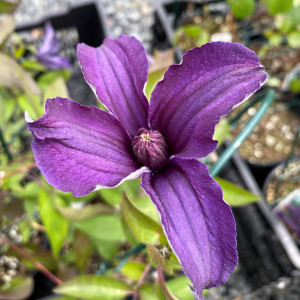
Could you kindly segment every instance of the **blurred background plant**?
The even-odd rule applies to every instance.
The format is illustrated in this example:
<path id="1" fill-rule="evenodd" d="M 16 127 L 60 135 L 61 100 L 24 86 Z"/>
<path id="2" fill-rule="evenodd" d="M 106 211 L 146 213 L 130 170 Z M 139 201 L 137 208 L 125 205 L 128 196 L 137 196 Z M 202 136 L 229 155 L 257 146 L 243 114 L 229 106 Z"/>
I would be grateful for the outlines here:
<path id="1" fill-rule="evenodd" d="M 67 89 L 67 83 L 77 67 L 75 60 L 68 63 L 59 49 L 54 31 L 40 27 L 33 31 L 34 39 L 29 41 L 15 30 L 14 12 L 21 1 L 4 1 L 0 0 L 0 176 L 0 299 L 38 299 L 51 294 L 53 289 L 57 299 L 135 299 L 180 299 L 184 300 L 193 299 L 188 286 L 189 281 L 186 277 L 163 232 L 156 209 L 140 187 L 139 180 L 128 181 L 116 188 L 96 191 L 85 197 L 75 198 L 69 193 L 60 192 L 47 184 L 36 166 L 31 147 L 31 137 L 27 130 L 24 115 L 26 111 L 33 120 L 43 115 L 45 99 L 58 96 L 67 98 L 72 91 Z M 223 6 L 196 5 L 192 2 L 175 14 L 174 21 L 175 26 L 174 45 L 184 51 L 213 40 L 239 41 L 259 53 L 271 76 L 268 82 L 269 86 L 243 105 L 235 110 L 216 127 L 215 137 L 219 142 L 217 151 L 203 160 L 211 168 L 211 176 L 216 176 L 237 150 L 249 162 L 266 165 L 275 162 L 282 162 L 288 157 L 300 152 L 298 129 L 300 125 L 299 116 L 294 115 L 295 121 L 291 121 L 292 113 L 288 108 L 299 109 L 299 69 L 295 69 L 299 56 L 299 33 L 300 7 L 298 1 L 254 0 L 240 1 L 228 0 L 227 4 L 219 0 Z M 163 51 L 156 50 L 150 59 L 149 77 L 145 90 L 148 100 L 156 83 L 161 80 L 166 69 L 177 60 L 173 50 Z M 262 198 L 223 178 L 215 178 L 223 188 L 224 198 L 232 207 L 245 206 L 258 201 Z M 224 152 L 223 141 L 230 138 L 234 141 Z M 54 58 L 64 63 L 54 66 L 48 61 Z M 282 53 L 289 55 L 288 66 Z M 262 149 L 275 150 L 278 156 Z M 240 146 L 246 139 L 245 150 Z M 50 44 L 46 30 L 50 31 Z M 280 117 L 278 111 L 288 115 Z M 48 46 L 45 59 L 45 42 Z M 257 125 L 262 117 L 262 126 Z"/>

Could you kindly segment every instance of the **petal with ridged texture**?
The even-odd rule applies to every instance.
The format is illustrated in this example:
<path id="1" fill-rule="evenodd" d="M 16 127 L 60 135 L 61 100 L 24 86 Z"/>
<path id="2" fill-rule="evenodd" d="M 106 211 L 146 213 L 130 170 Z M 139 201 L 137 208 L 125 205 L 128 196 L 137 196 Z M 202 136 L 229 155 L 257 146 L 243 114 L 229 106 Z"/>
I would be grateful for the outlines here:
<path id="1" fill-rule="evenodd" d="M 145 50 L 139 41 L 136 38 L 123 35 L 116 39 L 107 38 L 100 47 L 96 48 L 91 47 L 84 44 L 79 44 L 77 50 L 78 58 L 86 81 L 91 85 L 99 99 L 117 118 L 133 138 L 138 128 L 148 128 L 148 102 L 143 92 L 144 86 L 147 80 L 148 62 Z"/>
<path id="2" fill-rule="evenodd" d="M 194 48 L 186 53 L 181 64 L 171 66 L 166 72 L 163 80 L 156 85 L 151 97 L 149 115 L 151 129 L 160 131 L 165 138 L 172 154 L 181 158 L 197 158 L 204 157 L 215 149 L 217 142 L 212 140 L 215 126 L 221 117 L 229 113 L 232 108 L 260 88 L 267 76 L 255 53 L 244 46 L 235 43 L 216 42 L 206 44 L 199 48 Z"/>
<path id="3" fill-rule="evenodd" d="M 157 208 L 160 214 L 162 224 L 170 244 L 179 259 L 185 273 L 191 280 L 198 295 L 199 299 L 202 299 L 202 293 L 203 289 L 217 286 L 225 282 L 230 274 L 234 269 L 237 263 L 236 238 L 236 233 L 235 224 L 231 210 L 228 204 L 223 201 L 221 187 L 209 176 L 207 166 L 196 160 L 191 160 L 173 159 L 168 167 L 161 171 L 154 174 L 142 174 L 142 186 Z"/>
<path id="4" fill-rule="evenodd" d="M 66 192 L 71 192 L 76 196 L 82 196 L 88 194 L 98 186 L 112 187 L 117 185 L 125 178 L 129 176 L 133 173 L 139 176 L 138 171 L 139 167 L 133 157 L 131 149 L 131 141 L 127 133 L 120 123 L 114 116 L 95 107 L 85 107 L 72 100 L 61 98 L 55 98 L 46 100 L 45 113 L 41 118 L 36 121 L 27 123 L 28 129 L 32 131 L 34 138 L 32 146 L 37 165 L 48 182 L 56 188 Z"/>

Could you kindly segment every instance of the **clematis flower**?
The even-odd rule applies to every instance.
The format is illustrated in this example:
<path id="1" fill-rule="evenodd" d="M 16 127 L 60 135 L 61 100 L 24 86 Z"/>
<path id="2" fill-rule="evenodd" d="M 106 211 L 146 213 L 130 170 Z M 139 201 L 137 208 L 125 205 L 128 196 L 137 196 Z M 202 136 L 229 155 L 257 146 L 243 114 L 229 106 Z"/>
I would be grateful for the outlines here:
<path id="1" fill-rule="evenodd" d="M 218 183 L 210 177 L 206 166 L 196 159 L 206 156 L 216 148 L 217 142 L 212 139 L 215 126 L 221 117 L 227 114 L 232 108 L 261 87 L 266 78 L 264 69 L 255 53 L 243 46 L 233 43 L 215 42 L 188 51 L 184 56 L 181 64 L 171 66 L 166 72 L 162 81 L 158 83 L 153 92 L 149 104 L 143 92 L 147 77 L 148 64 L 146 53 L 139 41 L 134 38 L 123 35 L 116 39 L 107 38 L 101 47 L 93 48 L 83 44 L 78 45 L 78 56 L 85 79 L 94 90 L 99 100 L 106 106 L 110 113 L 94 107 L 85 107 L 71 100 L 61 98 L 47 99 L 45 113 L 39 120 L 28 122 L 28 127 L 32 132 L 34 137 L 32 146 L 37 164 L 47 181 L 56 188 L 66 192 L 71 192 L 76 196 L 83 196 L 98 188 L 114 187 L 127 179 L 142 177 L 141 185 L 155 205 L 160 215 L 162 225 L 171 246 L 178 258 L 186 275 L 191 279 L 197 298 L 202 299 L 202 290 L 224 283 L 237 264 L 236 239 L 235 223 L 230 207 L 222 200 L 222 191 Z"/>
<path id="2" fill-rule="evenodd" d="M 38 51 L 37 57 L 38 61 L 48 68 L 53 70 L 57 69 L 66 68 L 70 68 L 71 66 L 69 61 L 65 58 L 59 55 L 59 40 L 55 37 L 55 33 L 53 28 L 50 22 L 47 22 L 45 26 L 43 43 L 42 44 Z"/>

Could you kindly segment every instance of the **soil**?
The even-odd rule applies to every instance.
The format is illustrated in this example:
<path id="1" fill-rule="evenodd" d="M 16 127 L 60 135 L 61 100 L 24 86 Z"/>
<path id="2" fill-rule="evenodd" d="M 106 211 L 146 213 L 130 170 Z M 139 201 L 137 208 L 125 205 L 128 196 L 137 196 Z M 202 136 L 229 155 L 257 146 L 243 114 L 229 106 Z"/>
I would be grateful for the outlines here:
<path id="1" fill-rule="evenodd" d="M 283 198 L 289 194 L 296 189 L 300 187 L 300 158 L 298 157 L 297 159 L 293 160 L 289 163 L 284 168 L 280 167 L 274 170 L 274 174 L 271 180 L 267 184 L 265 188 L 265 193 L 267 202 L 271 204 L 273 207 Z"/>
<path id="2" fill-rule="evenodd" d="M 243 158 L 251 163 L 258 165 L 265 165 L 277 163 L 285 159 L 291 151 L 298 127 L 300 126 L 300 117 L 291 110 L 286 107 L 286 105 L 276 100 L 270 107 L 253 131 L 239 149 L 239 153 Z M 232 131 L 233 135 L 236 136 L 243 129 L 245 125 L 257 111 L 259 104 L 258 104 L 250 108 L 241 118 L 238 125 Z M 299 138 L 295 145 L 294 154 L 300 154 L 300 142 Z"/>

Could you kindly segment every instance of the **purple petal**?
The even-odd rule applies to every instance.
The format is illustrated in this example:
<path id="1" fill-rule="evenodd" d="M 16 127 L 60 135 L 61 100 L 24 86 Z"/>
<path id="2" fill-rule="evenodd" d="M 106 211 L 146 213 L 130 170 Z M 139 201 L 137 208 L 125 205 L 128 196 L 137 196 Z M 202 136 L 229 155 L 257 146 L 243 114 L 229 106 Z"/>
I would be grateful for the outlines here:
<path id="1" fill-rule="evenodd" d="M 38 61 L 48 68 L 54 70 L 64 68 L 70 68 L 71 66 L 69 61 L 65 58 L 60 56 L 59 53 L 59 42 L 57 38 L 55 36 L 55 32 L 50 22 L 47 22 L 45 28 L 45 32 L 43 42 L 41 46 L 38 51 L 37 57 Z"/>
<path id="2" fill-rule="evenodd" d="M 127 130 L 132 137 L 140 127 L 148 128 L 148 102 L 143 92 L 144 85 L 147 80 L 148 63 L 146 53 L 140 42 L 136 38 L 123 35 L 116 39 L 106 38 L 101 47 L 93 48 L 84 44 L 79 44 L 77 50 L 78 57 L 85 79 L 92 87 L 95 91 L 99 99 L 118 119 Z"/>
<path id="3" fill-rule="evenodd" d="M 108 187 L 112 187 L 117 185 L 126 177 L 130 176 L 132 178 L 140 176 L 139 168 L 132 155 L 130 138 L 117 119 L 109 113 L 102 111 L 95 107 L 84 107 L 72 100 L 60 98 L 46 100 L 45 114 L 39 120 L 27 123 L 34 136 L 33 145 L 32 145 L 37 165 L 48 182 L 56 188 L 66 192 L 72 191 L 75 196 L 82 196 L 87 194 L 94 190 L 99 185 Z"/>
<path id="4" fill-rule="evenodd" d="M 170 166 L 152 176 L 149 174 L 142 174 L 142 186 L 156 206 L 160 214 L 162 224 L 171 246 L 179 259 L 184 271 L 192 282 L 201 300 L 202 289 L 217 286 L 225 282 L 230 274 L 234 269 L 237 263 L 236 240 L 236 233 L 235 224 L 230 207 L 223 201 L 221 187 L 209 176 L 207 166 L 196 160 L 190 160 L 174 159 L 170 161 Z"/>
<path id="5" fill-rule="evenodd" d="M 158 83 L 152 94 L 149 113 L 151 129 L 158 130 L 163 134 L 173 155 L 183 158 L 197 158 L 204 157 L 215 149 L 217 142 L 212 140 L 215 125 L 219 122 L 220 117 L 226 115 L 232 108 L 258 89 L 266 79 L 263 66 L 259 63 L 259 59 L 254 52 L 243 46 L 235 43 L 216 42 L 207 44 L 199 48 L 194 48 L 186 53 L 181 64 L 171 66 L 165 74 L 164 80 Z"/>
<path id="6" fill-rule="evenodd" d="M 39 49 L 39 54 L 46 54 L 44 53 L 51 54 L 57 54 L 59 50 L 59 42 L 57 38 L 55 36 L 55 32 L 50 22 L 47 22 L 45 26 L 44 33 L 44 37 L 43 42 L 40 48 Z"/>
<path id="7" fill-rule="evenodd" d="M 38 59 L 43 65 L 52 70 L 55 70 L 63 68 L 68 68 L 68 70 L 71 66 L 69 61 L 65 58 L 58 55 L 54 56 L 46 55 L 41 55 L 37 57 L 39 58 Z"/>

